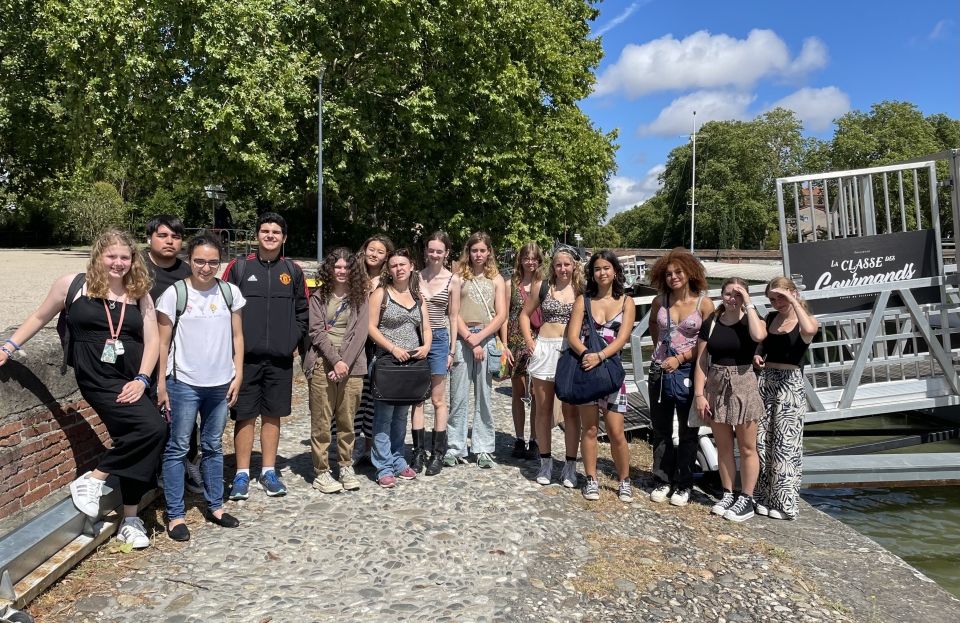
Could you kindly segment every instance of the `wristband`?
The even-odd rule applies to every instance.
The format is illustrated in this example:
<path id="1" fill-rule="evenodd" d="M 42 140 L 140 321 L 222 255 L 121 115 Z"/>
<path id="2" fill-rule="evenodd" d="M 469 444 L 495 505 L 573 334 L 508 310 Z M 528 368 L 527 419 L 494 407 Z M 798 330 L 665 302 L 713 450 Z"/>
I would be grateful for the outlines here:
<path id="1" fill-rule="evenodd" d="M 15 351 L 12 351 L 6 347 L 5 343 L 4 345 L 0 345 L 0 351 L 1 351 L 7 354 L 8 358 L 12 358 Z"/>
<path id="2" fill-rule="evenodd" d="M 4 344 L 9 344 L 13 346 L 16 352 L 22 349 L 22 347 L 11 339 L 7 339 Z"/>
<path id="3" fill-rule="evenodd" d="M 151 383 L 149 377 L 144 374 L 139 374 L 134 377 L 133 381 L 134 380 L 141 381 L 144 385 L 146 390 L 151 387 Z"/>

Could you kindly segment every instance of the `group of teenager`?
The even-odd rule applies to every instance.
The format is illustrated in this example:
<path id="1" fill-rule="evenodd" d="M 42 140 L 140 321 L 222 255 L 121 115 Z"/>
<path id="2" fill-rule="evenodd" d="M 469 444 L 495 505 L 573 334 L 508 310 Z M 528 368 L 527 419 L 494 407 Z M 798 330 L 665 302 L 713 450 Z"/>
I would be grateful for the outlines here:
<path id="1" fill-rule="evenodd" d="M 772 279 L 764 289 L 772 310 L 761 319 L 744 280 L 734 277 L 722 281 L 721 300 L 717 307 L 707 296 L 707 281 L 702 263 L 680 247 L 660 258 L 652 268 L 651 280 L 659 292 L 652 305 L 649 328 L 655 346 L 648 381 L 652 430 L 654 488 L 649 497 L 655 502 L 684 506 L 690 500 L 700 427 L 708 424 L 716 445 L 723 494 L 710 512 L 739 523 L 759 514 L 782 520 L 795 518 L 802 476 L 803 422 L 807 403 L 802 369 L 808 348 L 820 326 L 801 298 L 793 280 L 783 276 Z M 737 471 L 734 443 L 740 451 L 739 491 L 735 490 Z M 674 418 L 677 422 L 677 439 L 674 443 Z"/>
<path id="2" fill-rule="evenodd" d="M 546 486 L 555 480 L 550 431 L 562 418 L 565 448 L 558 481 L 568 489 L 580 486 L 576 457 L 582 456 L 584 499 L 598 500 L 597 435 L 601 416 L 609 439 L 620 501 L 633 501 L 624 418 L 627 408 L 625 385 L 585 405 L 560 404 L 555 385 L 559 359 L 569 349 L 586 372 L 617 356 L 629 338 L 637 315 L 633 300 L 625 291 L 623 269 L 611 250 L 596 251 L 583 266 L 572 249 L 560 247 L 547 259 L 535 242 L 519 249 L 509 283 L 500 274 L 491 237 L 480 231 L 469 237 L 457 262 L 450 238 L 440 230 L 424 239 L 421 267 L 410 249 L 396 248 L 386 236 L 371 236 L 358 251 L 336 247 L 321 262 L 312 294 L 300 266 L 282 255 L 288 227 L 280 215 L 268 212 L 258 218 L 256 251 L 230 261 L 218 278 L 225 251 L 218 235 L 204 231 L 191 238 L 180 260 L 186 230 L 176 216 L 159 216 L 147 224 L 147 247 L 141 254 L 130 234 L 109 229 L 95 241 L 85 273 L 65 275 L 54 283 L 40 307 L 0 346 L 1 366 L 59 312 L 66 329 L 65 358 L 74 368 L 80 392 L 105 424 L 113 442 L 95 468 L 70 484 L 71 497 L 81 513 L 98 518 L 105 480 L 117 476 L 124 513 L 117 538 L 139 549 L 150 544 L 144 525 L 137 515 L 139 502 L 161 475 L 169 538 L 189 541 L 184 494 L 189 489 L 205 496 L 204 519 L 223 528 L 236 528 L 241 521 L 224 510 L 224 499 L 248 499 L 256 422 L 260 420 L 261 469 L 256 482 L 269 497 L 287 494 L 276 462 L 282 419 L 291 413 L 294 358 L 298 351 L 308 384 L 314 488 L 326 494 L 361 488 L 354 464 L 369 459 L 378 485 L 385 488 L 473 460 L 480 469 L 494 468 L 495 433 L 491 386 L 498 371 L 511 378 L 516 439 L 513 456 L 540 461 L 535 481 Z M 775 311 L 761 321 L 741 279 L 725 280 L 719 309 L 707 297 L 703 267 L 690 253 L 675 248 L 653 266 L 652 281 L 662 294 L 654 300 L 649 329 L 656 345 L 649 377 L 654 453 L 654 501 L 683 505 L 689 500 L 700 424 L 709 424 L 717 444 L 724 495 L 711 511 L 738 522 L 758 513 L 785 519 L 795 517 L 802 457 L 803 357 L 817 326 L 789 278 L 773 279 L 766 292 Z M 434 426 L 427 437 L 423 404 L 399 404 L 380 396 L 371 375 L 377 359 L 428 361 Z M 228 416 L 234 420 L 236 470 L 229 493 L 225 492 L 222 439 Z M 662 391 L 665 377 L 682 375 L 681 391 Z M 735 493 L 734 439 L 740 448 L 740 491 Z M 408 463 L 404 444 L 410 419 L 413 449 Z M 588 335 L 595 331 L 604 347 L 587 349 Z M 531 404 L 529 442 L 524 434 L 527 404 Z M 680 439 L 673 443 L 673 417 L 677 416 Z"/>

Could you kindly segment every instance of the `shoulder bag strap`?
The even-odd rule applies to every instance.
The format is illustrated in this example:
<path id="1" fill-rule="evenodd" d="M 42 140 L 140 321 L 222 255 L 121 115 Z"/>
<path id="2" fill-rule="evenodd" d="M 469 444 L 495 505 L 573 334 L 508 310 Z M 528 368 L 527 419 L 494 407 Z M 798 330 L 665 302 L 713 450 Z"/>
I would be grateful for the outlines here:
<path id="1" fill-rule="evenodd" d="M 483 303 L 486 310 L 490 318 L 488 322 L 492 321 L 495 315 L 493 311 L 491 311 L 490 307 L 485 298 L 482 292 L 477 285 L 474 279 L 471 279 L 470 282 L 473 286 L 479 297 Z"/>

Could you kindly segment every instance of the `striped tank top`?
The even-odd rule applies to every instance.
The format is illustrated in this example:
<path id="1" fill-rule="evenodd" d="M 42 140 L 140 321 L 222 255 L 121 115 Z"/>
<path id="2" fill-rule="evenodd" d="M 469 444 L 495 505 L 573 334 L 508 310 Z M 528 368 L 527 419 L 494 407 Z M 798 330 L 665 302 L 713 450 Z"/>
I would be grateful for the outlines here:
<path id="1" fill-rule="evenodd" d="M 441 291 L 432 294 L 428 297 L 423 293 L 427 306 L 430 325 L 432 330 L 443 329 L 449 329 L 448 315 L 449 293 L 449 287 L 453 277 L 452 273 Z"/>

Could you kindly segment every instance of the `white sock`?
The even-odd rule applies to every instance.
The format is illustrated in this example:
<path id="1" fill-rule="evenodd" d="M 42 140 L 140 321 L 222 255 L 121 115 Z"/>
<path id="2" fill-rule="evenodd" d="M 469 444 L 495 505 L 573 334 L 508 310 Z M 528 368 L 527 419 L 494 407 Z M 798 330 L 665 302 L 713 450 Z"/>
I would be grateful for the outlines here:
<path id="1" fill-rule="evenodd" d="M 264 466 L 261 471 L 261 477 L 265 475 L 270 472 L 274 472 L 276 467 L 272 466 Z"/>
<path id="2" fill-rule="evenodd" d="M 246 474 L 249 478 L 250 471 L 248 468 L 246 469 L 237 469 L 236 472 L 237 475 L 242 474 Z"/>

